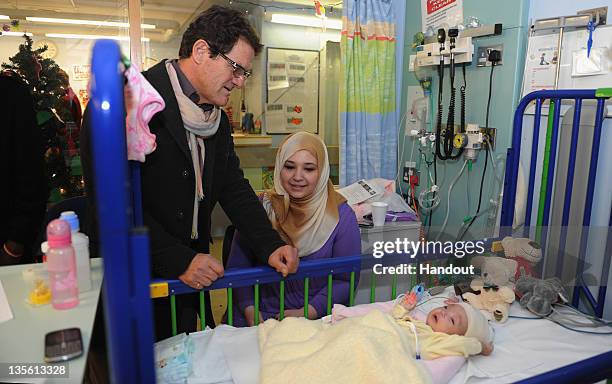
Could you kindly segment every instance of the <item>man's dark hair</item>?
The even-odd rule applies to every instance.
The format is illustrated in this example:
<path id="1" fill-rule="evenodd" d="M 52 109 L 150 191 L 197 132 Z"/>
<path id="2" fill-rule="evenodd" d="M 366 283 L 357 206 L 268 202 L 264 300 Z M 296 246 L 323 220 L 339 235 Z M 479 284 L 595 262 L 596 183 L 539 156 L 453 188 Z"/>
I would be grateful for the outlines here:
<path id="1" fill-rule="evenodd" d="M 214 5 L 203 12 L 191 23 L 183 35 L 179 52 L 179 58 L 186 58 L 191 56 L 193 46 L 196 41 L 201 39 L 206 41 L 210 47 L 210 56 L 211 58 L 221 53 L 225 54 L 230 51 L 241 37 L 252 47 L 256 55 L 260 52 L 263 46 L 260 43 L 259 38 L 251 25 L 240 11 L 222 6 Z"/>

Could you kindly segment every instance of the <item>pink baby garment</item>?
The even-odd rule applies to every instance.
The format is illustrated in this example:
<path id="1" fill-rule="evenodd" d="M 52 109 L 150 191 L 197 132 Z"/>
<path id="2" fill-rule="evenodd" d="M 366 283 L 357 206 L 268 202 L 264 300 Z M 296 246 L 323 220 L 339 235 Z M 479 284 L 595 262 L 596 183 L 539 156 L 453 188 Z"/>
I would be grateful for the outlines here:
<path id="1" fill-rule="evenodd" d="M 150 132 L 148 124 L 154 115 L 165 108 L 165 103 L 159 94 L 140 72 L 136 65 L 132 64 L 125 73 L 128 82 L 126 95 L 129 99 L 127 105 L 126 129 L 128 160 L 136 160 L 141 162 L 145 162 L 145 156 L 153 152 L 156 148 L 156 136 Z"/>

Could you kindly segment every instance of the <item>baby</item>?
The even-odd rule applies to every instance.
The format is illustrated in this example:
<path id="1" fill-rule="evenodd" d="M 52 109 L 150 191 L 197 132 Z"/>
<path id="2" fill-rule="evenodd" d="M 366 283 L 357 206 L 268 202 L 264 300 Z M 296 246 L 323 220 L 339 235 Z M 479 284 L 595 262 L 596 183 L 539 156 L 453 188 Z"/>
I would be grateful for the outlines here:
<path id="1" fill-rule="evenodd" d="M 478 310 L 469 304 L 455 300 L 446 300 L 445 305 L 431 310 L 425 319 L 419 319 L 419 315 L 416 311 L 412 311 L 416 305 L 416 301 L 413 295 L 408 295 L 394 306 L 392 314 L 399 324 L 410 329 L 414 335 L 424 358 L 429 359 L 451 355 L 461 355 L 466 356 L 478 354 L 489 355 L 493 350 L 491 329 L 485 316 Z"/>

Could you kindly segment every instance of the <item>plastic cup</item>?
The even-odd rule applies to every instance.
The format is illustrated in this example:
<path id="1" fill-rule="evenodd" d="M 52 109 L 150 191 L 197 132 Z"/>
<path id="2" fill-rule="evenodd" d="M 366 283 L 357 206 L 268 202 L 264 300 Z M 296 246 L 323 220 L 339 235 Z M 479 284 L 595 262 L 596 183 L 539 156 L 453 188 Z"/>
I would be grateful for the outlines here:
<path id="1" fill-rule="evenodd" d="M 388 204 L 383 202 L 375 202 L 371 204 L 372 208 L 372 213 L 373 225 L 376 226 L 383 226 L 385 222 L 386 212 L 387 212 Z"/>

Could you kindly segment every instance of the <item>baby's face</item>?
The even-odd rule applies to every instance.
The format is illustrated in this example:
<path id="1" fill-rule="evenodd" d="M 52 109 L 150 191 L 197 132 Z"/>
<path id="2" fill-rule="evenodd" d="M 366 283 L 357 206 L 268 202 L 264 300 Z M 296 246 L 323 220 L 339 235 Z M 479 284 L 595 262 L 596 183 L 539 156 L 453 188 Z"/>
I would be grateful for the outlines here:
<path id="1" fill-rule="evenodd" d="M 465 335 L 468 325 L 467 316 L 464 309 L 459 305 L 455 305 L 451 304 L 443 307 L 439 307 L 434 309 L 428 314 L 426 322 L 435 332 L 440 332 L 452 335 Z"/>

